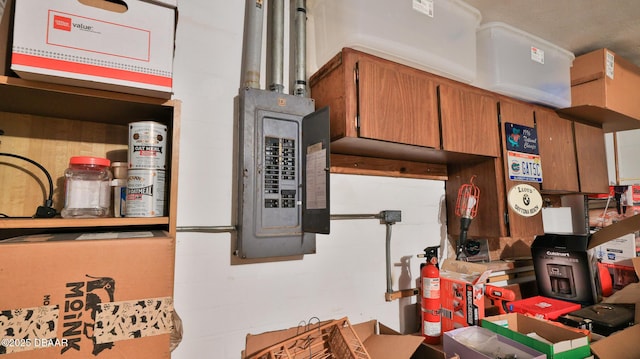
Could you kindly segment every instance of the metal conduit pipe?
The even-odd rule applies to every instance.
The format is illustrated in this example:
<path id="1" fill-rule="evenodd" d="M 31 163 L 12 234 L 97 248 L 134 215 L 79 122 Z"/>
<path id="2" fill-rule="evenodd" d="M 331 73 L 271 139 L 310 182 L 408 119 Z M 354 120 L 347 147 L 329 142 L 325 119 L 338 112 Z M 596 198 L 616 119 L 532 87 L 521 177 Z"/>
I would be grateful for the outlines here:
<path id="1" fill-rule="evenodd" d="M 269 0 L 269 9 L 267 18 L 270 35 L 270 41 L 268 49 L 269 54 L 268 59 L 270 62 L 270 70 L 267 75 L 270 90 L 278 93 L 282 93 L 284 89 L 283 81 L 284 61 L 284 0 Z"/>
<path id="2" fill-rule="evenodd" d="M 407 291 L 394 292 L 392 288 L 391 267 L 391 249 L 390 247 L 392 231 L 392 225 L 401 220 L 401 211 L 383 211 L 377 214 L 334 214 L 330 216 L 330 220 L 345 220 L 368 219 L 379 219 L 381 224 L 385 224 L 386 228 L 385 253 L 386 259 L 386 292 L 385 297 L 388 302 L 403 296 L 416 295 L 417 291 L 414 289 Z M 177 228 L 177 232 L 190 232 L 213 233 L 220 233 L 233 232 L 238 229 L 234 226 L 181 226 Z"/>
<path id="3" fill-rule="evenodd" d="M 292 94 L 303 97 L 307 97 L 306 66 L 306 0 L 295 0 L 295 15 L 294 19 L 295 29 L 295 37 L 294 50 L 295 60 L 294 58 L 295 74 L 292 87 L 293 89 Z"/>
<path id="4" fill-rule="evenodd" d="M 242 87 L 253 88 L 260 89 L 260 78 L 262 41 L 264 12 L 262 0 L 247 0 L 245 5 L 246 19 L 244 35 L 245 52 L 243 50 L 243 62 Z"/>
<path id="5" fill-rule="evenodd" d="M 212 233 L 222 233 L 233 232 L 238 229 L 234 226 L 180 226 L 176 228 L 176 232 L 191 232 Z"/>

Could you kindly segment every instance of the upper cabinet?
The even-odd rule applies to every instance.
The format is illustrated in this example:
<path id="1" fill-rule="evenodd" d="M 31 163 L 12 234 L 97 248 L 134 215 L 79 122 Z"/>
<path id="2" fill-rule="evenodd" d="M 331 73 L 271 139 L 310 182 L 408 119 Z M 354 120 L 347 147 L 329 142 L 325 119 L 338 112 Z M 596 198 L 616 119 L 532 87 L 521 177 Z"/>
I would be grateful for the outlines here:
<path id="1" fill-rule="evenodd" d="M 504 97 L 500 97 L 500 113 L 501 125 L 500 132 L 502 140 L 502 151 L 503 155 L 502 160 L 505 181 L 504 190 L 505 196 L 508 196 L 510 190 L 518 184 L 529 184 L 540 191 L 540 186 L 538 183 L 512 179 L 509 171 L 511 164 L 508 153 L 507 144 L 509 134 L 505 130 L 507 124 L 512 124 L 530 128 L 535 128 L 534 115 L 535 106 L 533 105 Z M 535 235 L 543 234 L 542 223 L 542 216 L 541 212 L 531 217 L 524 217 L 516 213 L 510 206 L 506 206 L 507 210 L 510 236 L 524 238 L 532 241 Z M 542 175 L 546 176 L 543 170 Z"/>
<path id="2" fill-rule="evenodd" d="M 410 145 L 436 149 L 440 147 L 436 85 L 430 74 L 354 50 L 345 49 L 310 78 L 311 93 L 317 108 L 331 106 L 331 128 L 332 148 L 333 152 L 363 155 L 375 155 L 388 158 L 425 159 L 425 155 L 405 147 L 397 147 L 392 144 Z"/>
<path id="3" fill-rule="evenodd" d="M 491 93 L 435 75 L 349 48 L 345 48 L 310 78 L 311 95 L 316 102 L 316 108 L 331 106 L 331 126 L 332 152 L 336 153 L 381 158 L 442 164 L 453 162 L 472 162 L 478 159 L 473 156 L 499 156 L 499 143 L 497 131 L 497 101 Z"/>
<path id="4" fill-rule="evenodd" d="M 428 74 L 409 67 L 399 65 L 377 58 L 347 51 L 342 54 L 346 73 L 353 68 L 355 82 L 347 81 L 345 85 L 345 92 L 346 102 L 353 104 L 348 109 L 356 111 L 345 114 L 345 118 L 356 118 L 356 130 L 358 137 L 426 147 L 436 148 L 440 147 L 437 107 L 436 84 Z M 346 78 L 351 79 L 348 74 Z"/>
<path id="5" fill-rule="evenodd" d="M 541 163 L 543 178 L 541 185 L 542 191 L 561 192 L 579 192 L 578 173 L 576 159 L 576 150 L 574 144 L 574 138 L 572 122 L 559 117 L 555 111 L 542 108 L 535 109 L 535 116 L 537 135 L 539 142 L 539 151 L 541 158 Z"/>
<path id="6" fill-rule="evenodd" d="M 500 147 L 498 127 L 497 100 L 495 96 L 489 92 L 458 83 L 449 82 L 442 80 L 439 86 L 440 110 L 441 114 L 442 150 L 463 153 L 496 157 L 500 157 Z"/>
<path id="7" fill-rule="evenodd" d="M 576 159 L 579 171 L 580 189 L 581 193 L 608 193 L 609 189 L 604 132 L 601 127 L 592 126 L 577 122 L 574 122 L 574 126 L 576 153 Z"/>

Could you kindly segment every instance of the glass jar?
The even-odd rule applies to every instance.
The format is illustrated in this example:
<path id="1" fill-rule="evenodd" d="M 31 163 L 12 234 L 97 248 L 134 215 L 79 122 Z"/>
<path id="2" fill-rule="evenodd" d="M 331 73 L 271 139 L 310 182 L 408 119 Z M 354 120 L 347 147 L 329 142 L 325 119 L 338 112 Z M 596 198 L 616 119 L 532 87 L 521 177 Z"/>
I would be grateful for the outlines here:
<path id="1" fill-rule="evenodd" d="M 81 218 L 108 217 L 110 213 L 111 196 L 110 185 L 112 177 L 110 169 L 110 160 L 105 158 L 82 156 L 75 156 L 70 158 L 69 165 L 64 174 L 65 178 L 65 205 L 60 215 L 65 218 Z"/>

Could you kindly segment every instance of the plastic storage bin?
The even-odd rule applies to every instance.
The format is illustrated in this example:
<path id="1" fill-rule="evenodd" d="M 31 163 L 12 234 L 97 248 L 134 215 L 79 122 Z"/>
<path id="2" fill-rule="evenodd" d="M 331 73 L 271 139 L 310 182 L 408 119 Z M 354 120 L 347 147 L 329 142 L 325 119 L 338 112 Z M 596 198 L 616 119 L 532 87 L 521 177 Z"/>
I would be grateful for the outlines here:
<path id="1" fill-rule="evenodd" d="M 508 25 L 500 22 L 490 22 L 479 27 L 477 33 L 477 76 L 473 85 L 492 91 L 520 99 L 529 102 L 540 104 L 555 108 L 571 107 L 571 96 L 570 69 L 575 58 L 574 54 L 551 43 Z"/>
<path id="2" fill-rule="evenodd" d="M 404 0 L 400 1 L 340 0 L 309 0 L 308 5 L 308 70 L 311 75 L 345 47 L 349 47 L 400 63 L 470 84 L 474 80 L 476 72 L 476 32 L 481 19 L 480 11 L 459 0 Z"/>

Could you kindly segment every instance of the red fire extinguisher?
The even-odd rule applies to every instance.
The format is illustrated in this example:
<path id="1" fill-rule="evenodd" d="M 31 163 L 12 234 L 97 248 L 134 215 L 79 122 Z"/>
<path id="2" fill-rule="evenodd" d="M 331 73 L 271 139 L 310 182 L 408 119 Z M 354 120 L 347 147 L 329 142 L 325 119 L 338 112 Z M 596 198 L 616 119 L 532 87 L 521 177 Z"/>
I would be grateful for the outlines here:
<path id="1" fill-rule="evenodd" d="M 422 334 L 424 338 L 424 342 L 430 344 L 439 344 L 441 339 L 440 292 L 440 280 L 437 253 L 437 247 L 429 247 L 425 249 L 426 262 L 421 269 L 421 294 Z"/>

